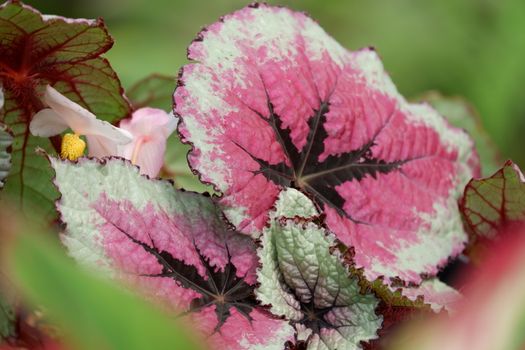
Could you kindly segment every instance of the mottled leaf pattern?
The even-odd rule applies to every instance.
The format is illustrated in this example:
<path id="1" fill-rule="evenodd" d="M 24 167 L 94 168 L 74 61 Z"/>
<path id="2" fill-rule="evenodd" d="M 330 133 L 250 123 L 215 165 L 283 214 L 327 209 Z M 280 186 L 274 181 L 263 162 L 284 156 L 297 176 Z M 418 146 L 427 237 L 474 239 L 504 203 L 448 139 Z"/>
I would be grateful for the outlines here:
<path id="1" fill-rule="evenodd" d="M 483 126 L 482 121 L 475 108 L 467 101 L 463 98 L 457 96 L 453 97 L 446 97 L 436 92 L 431 92 L 422 96 L 421 100 L 428 102 L 454 126 L 465 129 L 474 140 L 476 148 L 480 158 L 482 173 L 485 176 L 492 174 L 499 169 L 501 162 L 501 156 L 498 151 L 496 146 Z"/>
<path id="2" fill-rule="evenodd" d="M 11 147 L 13 139 L 11 134 L 6 126 L 0 123 L 0 189 L 3 188 L 5 179 L 9 174 L 11 167 Z"/>
<path id="3" fill-rule="evenodd" d="M 379 301 L 371 294 L 361 294 L 361 289 L 357 279 L 349 276 L 348 270 L 341 262 L 341 258 L 337 252 L 331 253 L 334 239 L 319 223 L 316 209 L 311 201 L 301 193 L 291 188 L 281 192 L 275 211 L 271 215 L 271 223 L 262 236 L 262 248 L 258 249 L 262 266 L 257 274 L 260 285 L 257 289 L 257 297 L 265 304 L 271 305 L 272 312 L 283 316 L 292 321 L 298 331 L 298 338 L 307 342 L 307 349 L 361 349 L 360 342 L 374 339 L 383 319 L 374 313 Z"/>
<path id="4" fill-rule="evenodd" d="M 57 194 L 49 183 L 52 177 L 52 172 L 46 160 L 34 153 L 38 146 L 48 151 L 58 147 L 58 140 L 48 140 L 31 136 L 29 130 L 29 124 L 33 115 L 44 107 L 40 99 L 47 84 L 51 85 L 69 98 L 85 107 L 102 119 L 110 121 L 127 116 L 130 110 L 127 100 L 123 97 L 120 82 L 108 62 L 100 56 L 112 46 L 113 42 L 106 29 L 102 20 L 67 19 L 55 16 L 43 16 L 35 10 L 16 1 L 8 1 L 0 7 L 0 36 L 2 40 L 0 47 L 0 81 L 3 86 L 5 97 L 5 104 L 0 120 L 12 130 L 14 135 L 12 161 L 12 170 L 4 191 L 14 197 L 25 211 L 33 213 L 35 209 L 53 214 L 53 202 Z"/>
<path id="5" fill-rule="evenodd" d="M 209 198 L 196 193 L 177 191 L 169 181 L 152 180 L 140 175 L 137 168 L 122 159 L 106 159 L 104 163 L 82 158 L 76 163 L 49 158 L 56 173 L 56 184 L 62 196 L 57 205 L 67 229 L 61 238 L 71 256 L 82 263 L 107 273 L 137 291 L 141 291 L 150 299 L 163 304 L 174 313 L 183 315 L 193 322 L 196 329 L 205 335 L 214 349 L 282 349 L 285 342 L 293 338 L 294 330 L 286 321 L 278 319 L 257 303 L 254 294 L 258 262 L 254 242 L 248 237 L 227 229 L 220 212 Z"/>
<path id="6" fill-rule="evenodd" d="M 376 53 L 369 49 L 353 52 L 346 51 L 307 16 L 282 8 L 256 4 L 224 17 L 204 30 L 189 48 L 189 59 L 196 62 L 184 67 L 175 94 L 175 111 L 181 118 L 179 130 L 184 142 L 194 145 L 189 157 L 190 164 L 200 175 L 202 180 L 212 183 L 223 195 L 220 202 L 228 219 L 242 232 L 257 236 L 265 225 L 274 202 L 283 187 L 294 187 L 311 197 L 326 216 L 326 223 L 342 242 L 355 250 L 355 261 L 370 281 L 382 276 L 387 284 L 394 279 L 419 284 L 422 275 L 431 276 L 452 257 L 462 250 L 467 239 L 456 204 L 467 181 L 479 171 L 472 140 L 461 130 L 452 127 L 429 105 L 408 104 L 399 94 L 385 72 Z"/>
<path id="7" fill-rule="evenodd" d="M 473 238 L 486 238 L 491 239 L 495 237 L 500 229 L 509 224 L 525 220 L 525 179 L 519 167 L 511 161 L 507 161 L 504 166 L 490 177 L 482 179 L 473 179 L 468 184 L 461 202 L 461 209 L 465 220 L 470 232 L 476 236 Z"/>

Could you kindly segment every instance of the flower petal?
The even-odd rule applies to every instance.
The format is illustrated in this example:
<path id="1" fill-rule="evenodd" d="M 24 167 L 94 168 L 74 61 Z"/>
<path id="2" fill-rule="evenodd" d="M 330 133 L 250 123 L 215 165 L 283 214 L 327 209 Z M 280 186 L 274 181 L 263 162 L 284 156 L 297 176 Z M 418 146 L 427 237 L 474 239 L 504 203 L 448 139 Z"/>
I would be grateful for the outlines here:
<path id="1" fill-rule="evenodd" d="M 162 140 L 156 140 L 147 142 L 142 145 L 137 157 L 135 164 L 140 167 L 140 173 L 148 175 L 151 178 L 156 178 L 163 164 L 164 159 L 164 155 L 166 148 L 166 140 L 164 139 Z"/>
<path id="2" fill-rule="evenodd" d="M 126 119 L 121 122 L 119 126 L 124 129 L 132 133 L 136 137 L 140 135 L 143 136 L 157 137 L 157 133 L 161 133 L 166 138 L 173 132 L 176 126 L 178 119 L 171 114 L 166 113 L 164 110 L 146 107 L 145 108 L 141 108 L 135 111 L 131 119 Z"/>
<path id="3" fill-rule="evenodd" d="M 166 126 L 163 130 L 164 130 L 165 136 L 166 138 L 170 136 L 175 130 L 178 124 L 179 120 L 179 118 L 174 116 L 172 111 L 167 115 L 169 116 L 169 120 Z"/>
<path id="4" fill-rule="evenodd" d="M 88 155 L 91 157 L 101 158 L 107 156 L 114 156 L 119 155 L 118 149 L 118 145 L 114 141 L 103 136 L 97 135 L 86 135 L 88 146 Z"/>
<path id="5" fill-rule="evenodd" d="M 161 169 L 163 163 L 166 146 L 166 140 L 175 129 L 178 123 L 178 118 L 174 117 L 172 113 L 168 114 L 164 110 L 146 107 L 139 109 L 133 113 L 132 118 L 121 121 L 120 126 L 123 130 L 129 131 L 133 135 L 134 139 L 132 143 L 119 148 L 119 155 L 131 160 L 140 167 L 142 174 L 146 174 L 151 177 L 156 177 Z"/>
<path id="6" fill-rule="evenodd" d="M 66 97 L 50 86 L 46 86 L 45 101 L 55 113 L 61 117 L 64 123 L 68 125 L 75 133 L 85 135 L 96 135 L 101 136 L 118 144 L 125 144 L 131 142 L 133 136 L 127 132 L 116 127 L 105 121 L 97 119 L 95 115 Z M 116 147 L 111 146 L 112 149 Z"/>
<path id="7" fill-rule="evenodd" d="M 48 137 L 60 134 L 68 128 L 68 124 L 66 122 L 61 116 L 51 109 L 47 108 L 40 111 L 34 115 L 29 126 L 30 131 L 32 135 L 42 137 Z"/>
<path id="8" fill-rule="evenodd" d="M 133 135 L 127 131 L 123 129 L 117 127 L 105 121 L 97 119 L 90 121 L 84 130 L 83 134 L 88 135 L 99 136 L 111 141 L 117 145 L 124 145 L 130 143 L 133 139 Z"/>
<path id="9" fill-rule="evenodd" d="M 96 116 L 81 106 L 67 98 L 52 87 L 48 85 L 45 92 L 44 99 L 47 105 L 62 118 L 67 125 L 77 134 L 87 134 L 85 131 L 90 125 L 92 121 L 96 120 Z"/>

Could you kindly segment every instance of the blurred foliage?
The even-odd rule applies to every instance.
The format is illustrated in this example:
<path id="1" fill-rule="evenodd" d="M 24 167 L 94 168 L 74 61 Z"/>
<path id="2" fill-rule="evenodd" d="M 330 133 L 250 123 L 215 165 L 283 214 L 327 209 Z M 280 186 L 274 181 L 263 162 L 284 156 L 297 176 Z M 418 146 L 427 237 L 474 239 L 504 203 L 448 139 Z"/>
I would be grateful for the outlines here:
<path id="1" fill-rule="evenodd" d="M 175 321 L 123 289 L 84 270 L 67 257 L 61 248 L 53 242 L 49 233 L 19 222 L 11 233 L 1 230 L 4 237 L 17 233 L 12 243 L 4 247 L 4 260 L 7 252 L 7 263 L 9 274 L 29 303 L 42 307 L 57 325 L 66 337 L 74 345 L 73 349 L 125 349 L 129 350 L 158 349 L 166 348 L 167 343 L 174 349 L 203 349 L 194 339 L 192 332 L 180 322 Z"/>
<path id="2" fill-rule="evenodd" d="M 522 272 L 525 261 L 525 225 L 515 222 L 516 225 L 500 226 L 495 235 L 499 238 L 487 244 L 479 265 L 461 271 L 461 290 L 464 297 L 454 305 L 455 311 L 450 314 L 434 314 L 425 319 L 417 319 L 402 325 L 388 342 L 387 350 L 463 350 L 467 349 L 484 350 L 525 350 L 525 332 L 523 332 L 525 323 L 525 276 Z"/>
<path id="3" fill-rule="evenodd" d="M 126 94 L 132 104 L 134 110 L 145 107 L 159 108 L 167 111 L 171 111 L 172 103 L 172 95 L 176 82 L 175 76 L 168 76 L 154 73 L 138 81 L 132 86 L 127 89 Z"/>
<path id="4" fill-rule="evenodd" d="M 3 287 L 0 296 L 0 344 L 3 340 L 8 339 L 14 335 L 15 331 L 15 304 L 16 306 L 14 294 L 9 292 L 6 287 Z M 0 273 L 0 279 L 4 279 L 3 273 Z"/>
<path id="5" fill-rule="evenodd" d="M 525 163 L 525 153 L 521 151 L 525 143 L 521 134 L 525 129 L 525 106 L 522 102 L 524 93 L 520 86 L 525 77 L 525 14 L 525 0 L 434 0 L 420 1 L 414 0 L 370 1 L 348 0 L 273 0 L 268 3 L 285 5 L 308 12 L 332 35 L 343 45 L 351 49 L 372 45 L 376 47 L 394 81 L 405 96 L 412 97 L 428 90 L 437 90 L 446 95 L 458 95 L 466 97 L 478 110 L 486 127 L 506 157 Z M 77 17 L 104 17 L 116 42 L 115 47 L 107 54 L 126 87 L 153 72 L 175 75 L 186 60 L 186 47 L 202 27 L 215 21 L 218 17 L 246 5 L 250 0 L 154 0 L 114 0 L 110 2 L 101 0 L 27 0 L 44 12 Z"/>

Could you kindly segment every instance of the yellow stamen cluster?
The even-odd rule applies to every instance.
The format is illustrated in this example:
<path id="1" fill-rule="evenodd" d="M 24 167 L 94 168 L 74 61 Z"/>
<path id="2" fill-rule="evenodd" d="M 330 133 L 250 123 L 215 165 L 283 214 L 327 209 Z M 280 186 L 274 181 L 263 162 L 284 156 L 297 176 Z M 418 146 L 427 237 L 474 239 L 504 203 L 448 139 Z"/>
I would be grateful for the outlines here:
<path id="1" fill-rule="evenodd" d="M 81 139 L 79 135 L 67 133 L 63 136 L 62 140 L 61 149 L 61 158 L 66 159 L 73 161 L 77 159 L 82 156 L 86 147 L 86 143 Z"/>

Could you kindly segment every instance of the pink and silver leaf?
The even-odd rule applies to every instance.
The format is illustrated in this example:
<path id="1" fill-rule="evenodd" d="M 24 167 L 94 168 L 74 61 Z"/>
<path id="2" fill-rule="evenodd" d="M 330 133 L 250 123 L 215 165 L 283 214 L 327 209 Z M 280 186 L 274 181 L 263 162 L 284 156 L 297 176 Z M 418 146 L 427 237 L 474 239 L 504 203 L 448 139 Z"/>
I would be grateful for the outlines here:
<path id="1" fill-rule="evenodd" d="M 56 173 L 55 183 L 61 194 L 57 207 L 66 226 L 62 241 L 73 258 L 122 282 L 132 290 L 142 293 L 147 299 L 162 304 L 168 311 L 186 318 L 206 337 L 213 349 L 282 349 L 287 341 L 293 339 L 294 329 L 288 322 L 273 315 L 256 301 L 254 292 L 258 262 L 255 245 L 250 238 L 227 228 L 216 205 L 208 197 L 195 193 L 175 190 L 171 182 L 151 179 L 139 174 L 139 169 L 123 159 L 111 158 L 103 160 L 81 158 L 77 163 L 50 158 L 50 162 Z"/>
<path id="2" fill-rule="evenodd" d="M 420 284 L 423 276 L 432 276 L 452 257 L 462 251 L 467 240 L 457 206 L 462 189 L 469 179 L 479 173 L 478 158 L 471 139 L 462 131 L 451 126 L 427 104 L 409 104 L 398 92 L 385 71 L 377 54 L 371 48 L 353 52 L 345 50 L 306 15 L 283 8 L 257 4 L 228 15 L 204 30 L 189 48 L 189 59 L 195 62 L 183 67 L 175 94 L 175 113 L 181 117 L 179 128 L 183 141 L 194 146 L 188 157 L 191 165 L 204 181 L 213 184 L 222 194 L 220 203 L 229 221 L 244 233 L 259 236 L 279 193 L 283 187 L 296 188 L 311 197 L 326 218 L 326 223 L 342 242 L 355 250 L 355 261 L 370 281 L 382 276 L 387 284 L 397 278 L 406 283 Z"/>

